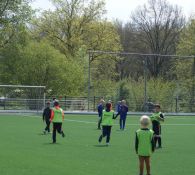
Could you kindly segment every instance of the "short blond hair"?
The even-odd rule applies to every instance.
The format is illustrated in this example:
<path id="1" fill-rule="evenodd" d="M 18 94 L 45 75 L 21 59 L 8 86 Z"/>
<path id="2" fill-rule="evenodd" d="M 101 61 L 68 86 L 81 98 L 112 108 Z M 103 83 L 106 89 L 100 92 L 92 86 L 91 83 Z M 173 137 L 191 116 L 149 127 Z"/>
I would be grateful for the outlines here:
<path id="1" fill-rule="evenodd" d="M 145 128 L 149 126 L 151 122 L 150 118 L 146 115 L 144 115 L 140 118 L 140 122 L 141 126 Z"/>

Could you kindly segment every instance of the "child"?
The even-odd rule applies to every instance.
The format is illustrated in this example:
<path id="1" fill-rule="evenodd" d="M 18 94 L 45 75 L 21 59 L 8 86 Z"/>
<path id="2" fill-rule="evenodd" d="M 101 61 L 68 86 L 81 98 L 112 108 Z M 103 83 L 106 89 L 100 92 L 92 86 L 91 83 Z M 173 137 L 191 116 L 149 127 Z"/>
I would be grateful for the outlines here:
<path id="1" fill-rule="evenodd" d="M 106 110 L 103 110 L 102 121 L 102 133 L 99 138 L 99 143 L 101 143 L 102 139 L 102 138 L 106 136 L 106 144 L 108 147 L 110 140 L 111 128 L 112 128 L 114 116 L 114 111 L 111 110 L 112 105 L 110 104 L 112 103 L 107 103 L 106 106 Z"/>
<path id="2" fill-rule="evenodd" d="M 65 137 L 65 135 L 62 129 L 62 123 L 64 119 L 64 114 L 63 110 L 59 107 L 59 102 L 57 101 L 54 102 L 54 107 L 51 112 L 51 116 L 50 121 L 53 122 L 53 133 L 52 137 L 53 139 L 53 143 L 56 143 L 56 130 L 60 135 L 61 133 L 62 137 Z"/>
<path id="3" fill-rule="evenodd" d="M 151 154 L 154 150 L 154 144 L 153 135 L 153 131 L 148 128 L 150 123 L 151 122 L 149 117 L 144 115 L 144 116 L 141 117 L 140 121 L 141 125 L 141 129 L 137 130 L 136 132 L 135 147 L 136 153 L 137 153 L 139 157 L 139 161 L 140 175 L 143 175 L 144 169 L 144 161 L 146 165 L 147 175 L 150 175 L 150 158 Z"/>
<path id="4" fill-rule="evenodd" d="M 161 109 L 159 104 L 156 104 L 154 109 L 155 111 L 150 118 L 151 118 L 153 131 L 154 131 L 154 136 L 155 148 L 158 141 L 158 148 L 162 148 L 161 133 L 161 128 L 160 121 L 164 121 L 164 114 L 163 116 L 162 112 L 160 112 Z"/>
<path id="5" fill-rule="evenodd" d="M 98 125 L 98 129 L 101 130 L 101 126 L 100 128 L 101 122 L 102 117 L 104 106 L 103 107 L 104 100 L 102 99 L 101 98 L 97 108 L 98 110 L 98 118 L 99 116 Z"/>
<path id="6" fill-rule="evenodd" d="M 46 105 L 48 106 L 44 109 L 43 114 L 43 123 L 45 121 L 46 122 L 46 126 L 44 131 L 43 132 L 45 135 L 47 131 L 49 134 L 50 132 L 50 121 L 51 111 L 50 106 L 50 102 L 46 102 L 48 103 Z"/>
<path id="7" fill-rule="evenodd" d="M 124 100 L 122 100 L 121 103 L 119 110 L 115 118 L 119 117 L 117 116 L 120 115 L 120 121 L 119 119 L 120 123 L 119 122 L 120 125 L 120 130 L 124 130 L 125 128 L 126 119 L 128 110 L 128 106 L 126 105 L 126 101 Z"/>

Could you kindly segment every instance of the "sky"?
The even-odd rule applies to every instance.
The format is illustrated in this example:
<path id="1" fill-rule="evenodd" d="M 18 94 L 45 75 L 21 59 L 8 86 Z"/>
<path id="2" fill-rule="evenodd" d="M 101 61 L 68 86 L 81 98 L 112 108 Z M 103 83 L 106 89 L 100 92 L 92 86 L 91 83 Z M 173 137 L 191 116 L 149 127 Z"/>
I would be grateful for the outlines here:
<path id="1" fill-rule="evenodd" d="M 106 0 L 106 2 L 107 18 L 111 20 L 116 18 L 125 22 L 129 20 L 131 14 L 137 7 L 142 6 L 145 2 L 146 4 L 147 0 Z M 186 17 L 191 17 L 189 16 L 195 15 L 195 0 L 167 0 L 169 3 L 174 5 L 176 4 L 182 8 L 183 12 Z M 52 5 L 50 1 L 48 0 L 34 0 L 33 4 L 32 2 L 32 7 L 35 8 L 39 8 L 43 10 L 50 9 L 52 9 Z"/>

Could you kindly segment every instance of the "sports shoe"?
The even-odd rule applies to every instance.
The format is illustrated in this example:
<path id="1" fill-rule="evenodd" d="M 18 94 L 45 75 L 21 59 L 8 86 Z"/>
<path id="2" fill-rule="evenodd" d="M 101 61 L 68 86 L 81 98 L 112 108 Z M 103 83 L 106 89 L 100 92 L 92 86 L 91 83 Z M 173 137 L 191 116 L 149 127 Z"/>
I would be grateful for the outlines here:
<path id="1" fill-rule="evenodd" d="M 61 134 L 64 139 L 65 135 L 62 131 L 62 134 Z"/>
<path id="2" fill-rule="evenodd" d="M 101 142 L 103 137 L 101 136 L 103 135 L 101 135 L 98 140 L 99 142 L 100 144 Z"/>

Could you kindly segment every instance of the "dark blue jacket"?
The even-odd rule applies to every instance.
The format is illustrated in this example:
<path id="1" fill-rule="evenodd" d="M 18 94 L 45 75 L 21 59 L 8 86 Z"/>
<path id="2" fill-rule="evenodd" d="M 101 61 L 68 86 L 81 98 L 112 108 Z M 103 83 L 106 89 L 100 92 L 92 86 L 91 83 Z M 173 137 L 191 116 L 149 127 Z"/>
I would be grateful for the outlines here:
<path id="1" fill-rule="evenodd" d="M 100 103 L 99 105 L 98 103 L 97 110 L 98 108 L 98 113 L 99 117 L 102 117 L 103 111 L 104 108 L 102 103 Z"/>
<path id="2" fill-rule="evenodd" d="M 126 105 L 121 105 L 118 113 L 119 113 L 121 118 L 125 118 L 127 115 L 128 110 L 128 106 Z"/>

